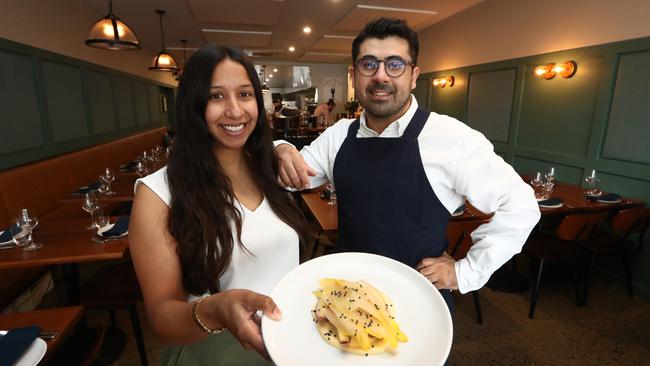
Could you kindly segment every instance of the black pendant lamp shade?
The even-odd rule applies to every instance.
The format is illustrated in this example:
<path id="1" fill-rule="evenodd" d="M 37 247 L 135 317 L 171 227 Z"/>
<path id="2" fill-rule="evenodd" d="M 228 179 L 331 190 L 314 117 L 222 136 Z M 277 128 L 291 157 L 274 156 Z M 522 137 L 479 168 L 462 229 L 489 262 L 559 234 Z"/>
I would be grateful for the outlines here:
<path id="1" fill-rule="evenodd" d="M 165 48 L 165 40 L 164 31 L 162 23 L 162 17 L 165 12 L 164 10 L 156 10 L 160 17 L 160 24 L 162 40 L 162 44 L 161 51 L 155 56 L 153 60 L 153 65 L 148 69 L 151 70 L 158 71 L 173 72 L 178 69 L 177 63 L 171 54 L 168 53 Z"/>
<path id="2" fill-rule="evenodd" d="M 88 34 L 88 38 L 85 42 L 86 46 L 111 50 L 137 50 L 141 48 L 140 42 L 133 30 L 113 14 L 112 9 L 112 0 L 109 0 L 109 14 L 95 23 L 91 28 Z"/>

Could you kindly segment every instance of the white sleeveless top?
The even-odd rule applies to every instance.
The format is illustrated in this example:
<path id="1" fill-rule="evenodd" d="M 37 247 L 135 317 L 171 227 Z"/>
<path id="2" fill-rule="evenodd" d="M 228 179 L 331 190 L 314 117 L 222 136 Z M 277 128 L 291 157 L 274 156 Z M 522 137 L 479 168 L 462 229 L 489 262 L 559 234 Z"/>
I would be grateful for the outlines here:
<path id="1" fill-rule="evenodd" d="M 242 229 L 241 238 L 244 245 L 250 253 L 243 250 L 238 243 L 234 223 L 231 223 L 234 245 L 230 265 L 220 279 L 220 287 L 222 291 L 232 289 L 248 289 L 268 296 L 277 282 L 289 271 L 299 265 L 299 239 L 297 233 L 274 213 L 265 197 L 259 207 L 252 211 L 235 201 L 242 218 Z M 171 199 L 167 178 L 167 167 L 163 168 L 152 174 L 136 181 L 135 189 L 141 182 L 151 189 L 168 207 Z M 197 298 L 191 295 L 189 301 Z"/>

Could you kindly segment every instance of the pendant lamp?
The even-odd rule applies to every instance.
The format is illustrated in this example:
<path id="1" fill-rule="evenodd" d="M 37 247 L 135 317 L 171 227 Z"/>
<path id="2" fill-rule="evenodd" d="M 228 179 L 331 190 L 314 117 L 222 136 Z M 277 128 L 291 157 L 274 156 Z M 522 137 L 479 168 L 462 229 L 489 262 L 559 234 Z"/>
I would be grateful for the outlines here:
<path id="1" fill-rule="evenodd" d="M 86 46 L 111 50 L 137 50 L 141 48 L 140 42 L 133 30 L 112 13 L 112 0 L 109 0 L 109 10 L 108 15 L 96 22 L 89 31 L 88 37 L 85 41 Z"/>
<path id="2" fill-rule="evenodd" d="M 154 57 L 153 62 L 153 66 L 149 67 L 149 70 L 169 72 L 172 72 L 178 69 L 177 63 L 176 62 L 172 55 L 167 52 L 165 48 L 165 39 L 163 25 L 162 21 L 162 17 L 165 12 L 164 10 L 155 10 L 159 14 L 160 20 L 160 25 L 162 42 L 161 51 Z"/>
<path id="3" fill-rule="evenodd" d="M 186 57 L 186 46 L 187 40 L 182 39 L 181 41 L 183 49 L 183 55 L 182 64 L 183 68 L 180 68 L 173 72 L 176 81 L 179 81 L 183 71 L 184 65 L 185 67 Z"/>

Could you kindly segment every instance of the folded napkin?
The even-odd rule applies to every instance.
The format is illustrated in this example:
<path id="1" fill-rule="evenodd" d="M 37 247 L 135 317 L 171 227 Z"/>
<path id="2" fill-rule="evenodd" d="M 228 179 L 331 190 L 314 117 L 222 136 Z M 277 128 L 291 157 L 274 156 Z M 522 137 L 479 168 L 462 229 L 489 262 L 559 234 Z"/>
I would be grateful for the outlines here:
<path id="1" fill-rule="evenodd" d="M 8 227 L 6 230 L 0 232 L 0 243 L 8 242 L 12 240 L 12 236 L 10 231 Z"/>
<path id="2" fill-rule="evenodd" d="M 588 197 L 588 199 L 592 201 L 596 201 L 606 203 L 616 203 L 620 202 L 622 198 L 621 195 L 613 193 L 608 193 L 610 194 L 600 196 L 598 197 Z"/>
<path id="3" fill-rule="evenodd" d="M 101 184 L 102 183 L 97 181 L 89 184 L 88 186 L 80 187 L 77 191 L 78 194 L 82 194 L 91 192 L 96 191 L 98 190 Z"/>
<path id="4" fill-rule="evenodd" d="M 12 329 L 8 331 L 7 334 L 0 338 L 0 366 L 11 366 L 25 353 L 40 333 L 41 329 L 36 326 Z"/>
<path id="5" fill-rule="evenodd" d="M 564 202 L 562 198 L 557 197 L 553 197 L 545 200 L 539 201 L 538 200 L 538 205 L 542 207 L 556 206 L 562 204 Z"/>
<path id="6" fill-rule="evenodd" d="M 120 168 L 123 171 L 133 171 L 136 169 L 137 163 L 136 161 L 131 161 L 131 162 L 121 165 Z"/>
<path id="7" fill-rule="evenodd" d="M 466 209 L 466 205 L 464 204 L 460 206 L 452 213 L 452 216 L 457 216 L 462 215 L 465 209 Z"/>
<path id="8" fill-rule="evenodd" d="M 11 228 L 7 228 L 2 231 L 0 231 L 0 243 L 10 242 L 14 239 L 12 237 Z M 15 224 L 13 225 L 17 227 L 17 224 Z"/>
<path id="9" fill-rule="evenodd" d="M 128 230 L 129 221 L 130 217 L 128 216 L 122 216 L 118 218 L 118 219 L 115 223 L 112 228 L 102 233 L 102 236 L 106 237 L 110 237 L 119 236 L 127 232 Z"/>

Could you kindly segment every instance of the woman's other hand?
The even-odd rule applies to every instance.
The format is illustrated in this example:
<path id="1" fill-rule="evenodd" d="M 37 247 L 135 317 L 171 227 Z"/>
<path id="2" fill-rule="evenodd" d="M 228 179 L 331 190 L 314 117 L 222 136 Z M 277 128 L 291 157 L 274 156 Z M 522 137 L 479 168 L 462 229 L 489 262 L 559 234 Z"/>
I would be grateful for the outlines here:
<path id="1" fill-rule="evenodd" d="M 228 290 L 212 296 L 201 304 L 200 309 L 207 319 L 215 319 L 215 323 L 223 324 L 229 330 L 231 334 L 237 338 L 244 349 L 249 350 L 254 349 L 267 359 L 269 359 L 263 340 L 261 330 L 261 319 L 257 312 L 260 311 L 270 319 L 277 320 L 281 319 L 281 314 L 280 310 L 270 297 L 248 290 L 236 289 L 238 290 Z"/>

